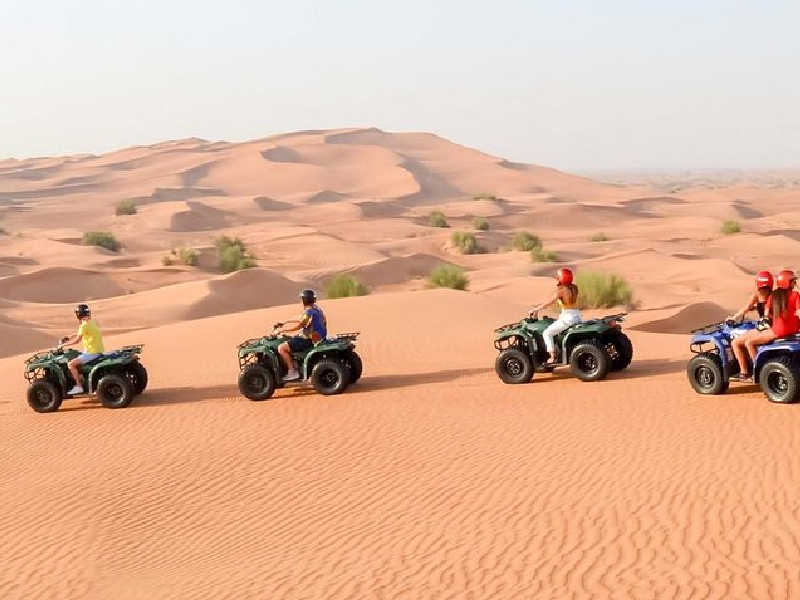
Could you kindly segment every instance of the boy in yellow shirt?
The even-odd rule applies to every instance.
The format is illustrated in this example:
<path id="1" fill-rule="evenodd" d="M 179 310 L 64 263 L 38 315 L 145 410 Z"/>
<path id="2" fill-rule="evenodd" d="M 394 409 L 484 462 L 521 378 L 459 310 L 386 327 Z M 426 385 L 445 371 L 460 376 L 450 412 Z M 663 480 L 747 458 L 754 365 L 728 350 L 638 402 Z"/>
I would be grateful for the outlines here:
<path id="1" fill-rule="evenodd" d="M 76 308 L 75 313 L 80 323 L 78 332 L 61 340 L 61 345 L 72 345 L 83 342 L 83 353 L 68 363 L 69 369 L 76 383 L 74 387 L 66 393 L 71 396 L 84 393 L 84 382 L 80 370 L 80 366 L 97 358 L 104 352 L 104 347 L 101 333 L 97 324 L 91 317 L 91 312 L 87 304 L 81 304 Z"/>

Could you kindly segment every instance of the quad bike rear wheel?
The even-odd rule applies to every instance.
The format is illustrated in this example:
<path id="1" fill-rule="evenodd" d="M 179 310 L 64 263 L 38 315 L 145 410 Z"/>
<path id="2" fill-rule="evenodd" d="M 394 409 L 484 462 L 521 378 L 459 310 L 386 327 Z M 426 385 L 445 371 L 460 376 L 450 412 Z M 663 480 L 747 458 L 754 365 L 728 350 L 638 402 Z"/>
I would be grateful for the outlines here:
<path id="1" fill-rule="evenodd" d="M 272 370 L 257 364 L 246 365 L 241 372 L 238 381 L 239 390 L 245 397 L 252 401 L 261 401 L 269 399 L 274 393 L 276 388 L 276 381 Z"/>
<path id="2" fill-rule="evenodd" d="M 344 392 L 347 388 L 350 382 L 350 373 L 348 367 L 342 362 L 327 359 L 319 362 L 314 366 L 311 376 L 311 382 L 315 390 L 319 393 L 325 395 L 332 395 Z"/>
<path id="3" fill-rule="evenodd" d="M 361 377 L 363 370 L 363 362 L 359 355 L 354 351 L 350 351 L 345 355 L 345 359 L 350 375 L 349 385 L 356 383 Z"/>
<path id="4" fill-rule="evenodd" d="M 759 376 L 759 382 L 764 393 L 769 401 L 783 404 L 794 403 L 799 400 L 800 388 L 800 366 L 797 361 L 792 358 L 784 356 L 769 360 L 762 366 Z"/>
<path id="5" fill-rule="evenodd" d="M 99 381 L 96 392 L 98 398 L 104 407 L 113 409 L 124 408 L 128 407 L 135 397 L 134 387 L 126 375 L 113 374 L 109 374 L 102 377 Z"/>
<path id="6" fill-rule="evenodd" d="M 63 399 L 61 391 L 58 387 L 48 380 L 39 378 L 32 381 L 27 393 L 27 400 L 30 407 L 37 413 L 47 413 L 56 412 L 61 406 Z"/>
<path id="7" fill-rule="evenodd" d="M 524 352 L 515 348 L 507 348 L 498 355 L 495 362 L 495 369 L 496 373 L 503 382 L 509 384 L 522 384 L 530 382 L 534 375 L 534 370 L 532 362 L 529 356 Z"/>
<path id="8" fill-rule="evenodd" d="M 694 356 L 689 362 L 687 366 L 687 375 L 693 389 L 699 394 L 716 395 L 725 393 L 729 386 L 729 382 L 725 381 L 721 358 L 717 354 L 705 352 Z"/>
<path id="9" fill-rule="evenodd" d="M 612 368 L 612 361 L 606 348 L 602 343 L 597 340 L 588 340 L 578 344 L 572 351 L 569 360 L 572 372 L 579 379 L 586 382 L 597 381 L 604 379 Z"/>
<path id="10" fill-rule="evenodd" d="M 131 364 L 126 374 L 133 387 L 135 395 L 140 395 L 146 389 L 148 382 L 148 374 L 146 369 L 140 362 L 136 361 Z"/>
<path id="11" fill-rule="evenodd" d="M 620 371 L 626 369 L 631 363 L 633 356 L 633 346 L 629 337 L 624 333 L 620 331 L 609 336 L 609 345 L 613 346 L 612 367 L 612 371 Z"/>

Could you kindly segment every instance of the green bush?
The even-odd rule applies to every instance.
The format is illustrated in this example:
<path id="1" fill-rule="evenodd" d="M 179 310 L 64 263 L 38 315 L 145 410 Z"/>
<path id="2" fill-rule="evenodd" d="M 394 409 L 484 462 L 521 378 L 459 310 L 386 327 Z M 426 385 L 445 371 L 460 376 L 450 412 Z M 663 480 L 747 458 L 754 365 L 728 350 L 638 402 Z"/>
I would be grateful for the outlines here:
<path id="1" fill-rule="evenodd" d="M 472 222 L 474 229 L 481 231 L 488 231 L 490 227 L 489 221 L 487 219 L 480 217 L 475 217 Z"/>
<path id="2" fill-rule="evenodd" d="M 227 236 L 221 236 L 215 240 L 215 245 L 217 249 L 219 257 L 219 266 L 223 273 L 229 273 L 255 267 L 256 263 L 255 257 L 247 252 L 244 242 L 238 238 L 231 238 Z"/>
<path id="3" fill-rule="evenodd" d="M 590 242 L 602 242 L 609 241 L 611 237 L 607 236 L 604 232 L 600 232 L 591 236 L 589 239 Z"/>
<path id="4" fill-rule="evenodd" d="M 95 246 L 102 247 L 115 252 L 120 249 L 120 245 L 112 233 L 108 232 L 86 232 L 83 236 L 83 244 L 89 246 Z"/>
<path id="5" fill-rule="evenodd" d="M 167 255 L 162 257 L 161 262 L 163 266 L 172 266 L 174 263 L 172 256 Z"/>
<path id="6" fill-rule="evenodd" d="M 468 279 L 462 268 L 455 265 L 443 264 L 435 267 L 431 272 L 429 276 L 429 287 L 456 289 L 454 290 L 465 290 L 468 285 Z"/>
<path id="7" fill-rule="evenodd" d="M 179 259 L 184 265 L 191 266 L 197 266 L 199 263 L 199 255 L 197 251 L 192 248 L 181 248 L 177 253 Z"/>
<path id="8" fill-rule="evenodd" d="M 578 302 L 580 308 L 610 308 L 631 305 L 633 294 L 628 282 L 622 277 L 615 274 L 610 274 L 595 272 L 587 272 L 581 271 L 576 274 L 575 282 L 579 289 Z"/>
<path id="9" fill-rule="evenodd" d="M 440 211 L 432 211 L 429 216 L 429 222 L 432 227 L 446 228 L 450 226 L 449 225 L 444 214 Z"/>
<path id="10" fill-rule="evenodd" d="M 512 249 L 519 251 L 530 251 L 536 248 L 542 248 L 542 243 L 539 237 L 525 231 L 521 231 L 514 234 L 511 243 Z"/>
<path id="11" fill-rule="evenodd" d="M 369 288 L 363 284 L 356 278 L 350 275 L 344 274 L 340 274 L 335 276 L 326 283 L 324 292 L 326 298 L 330 299 L 368 295 L 370 292 Z"/>
<path id="12" fill-rule="evenodd" d="M 533 262 L 557 262 L 559 259 L 558 254 L 552 251 L 547 251 L 542 248 L 537 247 L 531 250 L 531 258 Z"/>
<path id="13" fill-rule="evenodd" d="M 473 197 L 474 200 L 479 200 L 496 201 L 497 197 L 493 194 L 483 193 L 478 193 L 480 194 L 475 194 Z"/>
<path id="14" fill-rule="evenodd" d="M 730 220 L 726 220 L 721 227 L 721 232 L 726 235 L 734 234 L 741 232 L 741 228 L 738 221 Z"/>
<path id="15" fill-rule="evenodd" d="M 485 249 L 479 245 L 474 235 L 473 234 L 457 231 L 453 233 L 451 240 L 453 245 L 459 249 L 462 254 L 468 255 L 485 253 Z"/>
<path id="16" fill-rule="evenodd" d="M 131 200 L 123 200 L 117 204 L 115 212 L 116 216 L 131 215 L 135 215 L 137 212 L 137 207 L 135 203 Z"/>

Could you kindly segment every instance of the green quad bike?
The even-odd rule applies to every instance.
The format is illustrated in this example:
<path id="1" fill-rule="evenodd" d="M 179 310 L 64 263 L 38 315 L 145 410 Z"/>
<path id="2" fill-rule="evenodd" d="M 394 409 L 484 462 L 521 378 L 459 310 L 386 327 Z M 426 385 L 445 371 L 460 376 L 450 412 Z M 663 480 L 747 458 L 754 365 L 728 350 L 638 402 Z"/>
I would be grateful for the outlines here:
<path id="1" fill-rule="evenodd" d="M 135 397 L 144 391 L 148 383 L 148 374 L 138 357 L 144 345 L 131 345 L 111 352 L 102 354 L 94 360 L 82 365 L 81 369 L 88 391 L 81 395 L 95 394 L 105 408 L 127 408 Z M 79 356 L 79 351 L 72 349 L 64 349 L 59 345 L 54 349 L 37 352 L 25 361 L 24 375 L 30 384 L 27 393 L 27 400 L 30 407 L 38 413 L 48 413 L 58 411 L 64 399 L 74 398 L 66 393 L 76 384 L 68 368 L 68 362 Z"/>
<path id="2" fill-rule="evenodd" d="M 555 337 L 555 343 L 558 350 L 559 359 L 556 365 L 545 365 L 547 355 L 542 332 L 556 320 L 546 316 L 539 318 L 537 311 L 518 322 L 505 325 L 495 330 L 495 346 L 499 352 L 495 364 L 495 371 L 504 383 L 513 384 L 528 383 L 536 373 L 551 372 L 559 366 L 569 366 L 573 374 L 583 381 L 596 381 L 604 379 L 610 372 L 623 370 L 629 366 L 633 357 L 633 347 L 629 338 L 621 330 L 620 323 L 628 313 L 620 313 L 577 323 Z"/>
<path id="3" fill-rule="evenodd" d="M 260 401 L 269 399 L 277 389 L 290 385 L 303 385 L 310 380 L 313 387 L 319 394 L 330 395 L 341 393 L 361 378 L 363 366 L 361 358 L 355 351 L 355 340 L 359 337 L 359 332 L 339 334 L 333 338 L 325 339 L 306 351 L 292 354 L 295 365 L 301 379 L 284 383 L 283 379 L 287 372 L 286 367 L 278 352 L 279 345 L 290 338 L 285 335 L 278 335 L 277 331 L 284 323 L 276 323 L 272 334 L 248 340 L 238 346 L 238 354 L 240 369 L 238 384 L 240 392 L 249 400 Z"/>

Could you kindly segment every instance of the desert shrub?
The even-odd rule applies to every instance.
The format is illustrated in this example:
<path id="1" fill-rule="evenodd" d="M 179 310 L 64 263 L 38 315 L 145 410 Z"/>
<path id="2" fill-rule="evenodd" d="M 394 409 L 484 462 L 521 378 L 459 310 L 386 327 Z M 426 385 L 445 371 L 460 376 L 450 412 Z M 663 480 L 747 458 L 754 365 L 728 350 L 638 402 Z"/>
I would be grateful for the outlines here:
<path id="1" fill-rule="evenodd" d="M 471 254 L 481 254 L 486 252 L 486 249 L 479 245 L 474 235 L 473 234 L 457 231 L 453 233 L 451 240 L 454 246 L 458 248 L 462 254 L 470 255 Z"/>
<path id="2" fill-rule="evenodd" d="M 137 207 L 135 203 L 131 200 L 122 200 L 117 204 L 115 212 L 116 216 L 133 215 L 137 214 Z"/>
<path id="3" fill-rule="evenodd" d="M 604 232 L 598 232 L 590 237 L 589 240 L 591 242 L 602 242 L 609 241 L 611 237 L 607 236 Z"/>
<path id="4" fill-rule="evenodd" d="M 436 227 L 445 228 L 449 227 L 449 225 L 444 214 L 440 211 L 432 211 L 429 216 L 429 222 L 432 227 Z"/>
<path id="5" fill-rule="evenodd" d="M 256 263 L 255 257 L 247 252 L 244 242 L 238 238 L 231 238 L 227 236 L 221 236 L 215 240 L 215 245 L 217 249 L 219 257 L 219 267 L 223 273 L 229 273 L 255 267 Z"/>
<path id="6" fill-rule="evenodd" d="M 734 220 L 726 220 L 721 227 L 721 232 L 726 235 L 734 234 L 741 232 L 741 228 L 739 222 Z"/>
<path id="7" fill-rule="evenodd" d="M 89 246 L 95 246 L 102 247 L 115 252 L 120 249 L 120 244 L 111 232 L 99 232 L 95 231 L 93 232 L 86 232 L 83 236 L 83 244 Z"/>
<path id="8" fill-rule="evenodd" d="M 9 235 L 8 232 L 5 228 L 1 227 L 0 228 L 0 235 Z"/>
<path id="9" fill-rule="evenodd" d="M 428 281 L 430 287 L 446 288 L 458 290 L 465 290 L 468 285 L 468 279 L 462 268 L 455 265 L 444 264 L 436 266 L 430 273 Z"/>
<path id="10" fill-rule="evenodd" d="M 199 254 L 195 249 L 191 248 L 180 248 L 177 253 L 179 259 L 184 265 L 191 266 L 197 266 L 199 263 Z"/>
<path id="11" fill-rule="evenodd" d="M 475 217 L 472 222 L 474 229 L 481 231 L 488 231 L 490 227 L 489 221 L 485 218 L 479 217 Z"/>
<path id="12" fill-rule="evenodd" d="M 368 287 L 360 282 L 356 277 L 345 274 L 340 274 L 335 276 L 326 283 L 324 291 L 326 298 L 330 299 L 368 295 L 370 291 Z"/>
<path id="13" fill-rule="evenodd" d="M 172 266 L 174 263 L 173 257 L 169 255 L 166 255 L 162 257 L 161 262 L 163 266 Z"/>
<path id="14" fill-rule="evenodd" d="M 514 234 L 511 243 L 512 249 L 519 251 L 530 251 L 536 248 L 542 248 L 542 243 L 539 237 L 525 231 L 521 231 Z"/>
<path id="15" fill-rule="evenodd" d="M 547 251 L 540 247 L 536 247 L 531 250 L 531 258 L 533 262 L 554 262 L 558 261 L 558 254 L 553 251 Z"/>
<path id="16" fill-rule="evenodd" d="M 626 306 L 631 304 L 633 297 L 632 291 L 628 283 L 623 277 L 613 274 L 580 271 L 576 275 L 575 282 L 579 289 L 578 303 L 581 308 L 610 308 L 618 306 Z"/>
<path id="17" fill-rule="evenodd" d="M 487 193 L 480 193 L 473 195 L 473 200 L 477 200 L 496 201 L 497 199 L 496 195 Z"/>

